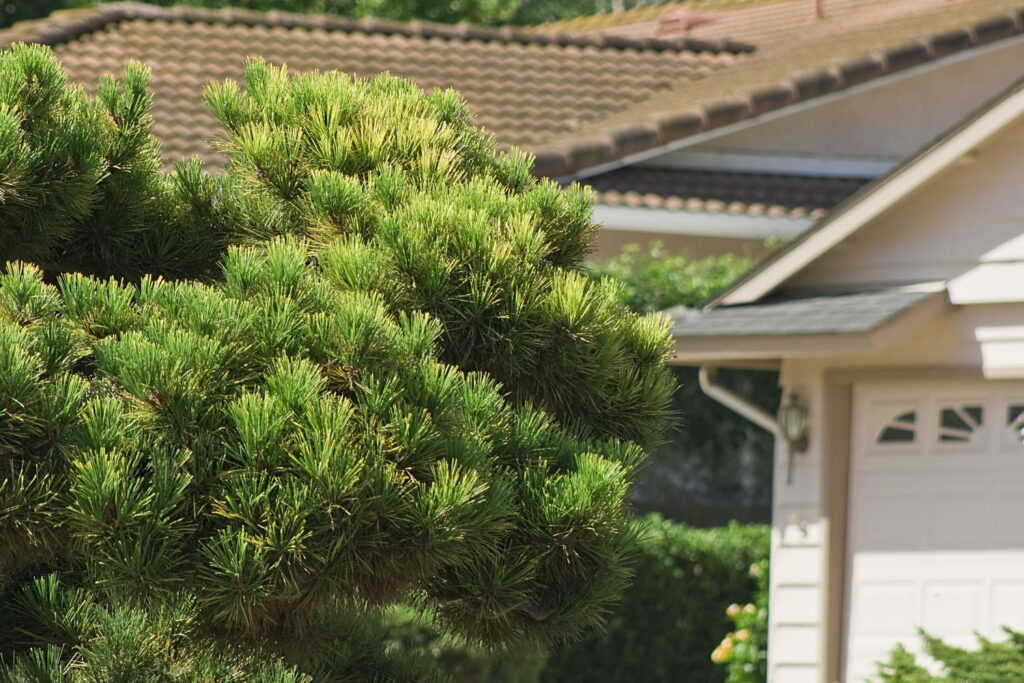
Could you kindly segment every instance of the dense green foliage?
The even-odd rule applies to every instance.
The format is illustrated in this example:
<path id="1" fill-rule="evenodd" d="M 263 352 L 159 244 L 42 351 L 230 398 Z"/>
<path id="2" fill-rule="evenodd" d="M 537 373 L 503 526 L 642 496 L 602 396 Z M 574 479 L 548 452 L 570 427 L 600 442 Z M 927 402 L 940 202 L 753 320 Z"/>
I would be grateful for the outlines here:
<path id="1" fill-rule="evenodd" d="M 562 683 L 597 681 L 632 681 L 640 683 L 677 680 L 684 671 L 687 683 L 723 682 L 726 672 L 708 657 L 730 625 L 725 609 L 732 603 L 748 603 L 756 589 L 756 580 L 748 573 L 752 563 L 767 563 L 770 536 L 766 526 L 733 524 L 715 529 L 695 529 L 651 515 L 646 518 L 646 530 L 634 583 L 627 589 L 622 604 L 611 617 L 605 632 L 554 650 L 541 680 Z"/>
<path id="2" fill-rule="evenodd" d="M 122 81 L 104 80 L 95 98 L 68 84 L 48 48 L 18 46 L 0 56 L 0 264 L 0 339 L 0 577 L 0 652 L 17 671 L 70 669 L 72 680 L 119 680 L 110 652 L 139 642 L 132 680 L 161 680 L 166 671 L 233 671 L 244 680 L 258 667 L 277 667 L 267 680 L 297 680 L 306 674 L 363 680 L 388 653 L 361 646 L 358 610 L 409 601 L 433 612 L 444 630 L 481 643 L 548 642 L 575 637 L 597 624 L 627 582 L 635 529 L 623 499 L 633 473 L 662 428 L 673 383 L 661 365 L 670 345 L 663 320 L 629 314 L 613 281 L 594 282 L 580 271 L 593 232 L 588 194 L 532 178 L 529 159 L 518 153 L 495 156 L 492 139 L 471 125 L 461 98 L 448 90 L 426 95 L 408 81 L 385 76 L 364 82 L 336 73 L 295 76 L 257 60 L 247 64 L 244 87 L 231 82 L 210 86 L 205 100 L 223 125 L 229 168 L 214 177 L 192 162 L 166 177 L 158 173 L 143 67 L 129 66 Z"/>
<path id="3" fill-rule="evenodd" d="M 219 252 L 218 227 L 204 224 L 202 215 L 185 207 L 182 199 L 194 190 L 187 185 L 200 177 L 194 168 L 172 183 L 162 179 L 156 142 L 151 136 L 149 72 L 139 64 L 128 64 L 121 82 L 109 77 L 102 77 L 95 98 L 87 97 L 80 87 L 69 84 L 60 66 L 45 49 L 20 49 L 0 55 L 0 197 L 0 261 L 21 260 L 35 263 L 50 273 L 69 271 L 136 278 L 145 272 L 168 276 L 194 275 L 211 269 Z"/>
<path id="4" fill-rule="evenodd" d="M 730 254 L 694 259 L 683 253 L 671 253 L 658 241 L 645 246 L 634 244 L 624 246 L 620 253 L 604 262 L 590 264 L 590 272 L 595 278 L 610 277 L 622 282 L 623 303 L 639 313 L 657 312 L 678 306 L 691 308 L 701 306 L 747 271 L 754 263 L 749 256 Z"/>
<path id="5" fill-rule="evenodd" d="M 1024 680 L 1024 634 L 1004 627 L 1008 637 L 1006 641 L 997 642 L 978 636 L 979 650 L 969 650 L 949 645 L 937 638 L 921 632 L 925 653 L 940 664 L 944 670 L 944 675 L 934 676 L 916 662 L 916 657 L 902 645 L 896 646 L 889 661 L 879 666 L 879 680 L 890 683 L 1004 683 Z"/>
<path id="6" fill-rule="evenodd" d="M 381 623 L 387 627 L 386 641 L 392 651 L 416 658 L 420 662 L 429 663 L 433 670 L 446 672 L 455 683 L 538 683 L 548 657 L 547 649 L 531 644 L 521 644 L 495 649 L 453 638 L 438 628 L 429 615 L 405 606 L 400 606 L 383 616 Z"/>
<path id="7" fill-rule="evenodd" d="M 451 640 L 412 610 L 399 610 L 388 617 L 392 639 L 404 653 L 427 653 L 436 668 L 450 672 L 457 682 L 470 683 L 519 683 L 588 681 L 597 683 L 627 680 L 652 681 L 677 680 L 685 669 L 685 681 L 763 682 L 766 640 L 768 528 L 762 526 L 737 524 L 701 531 L 650 513 L 641 520 L 646 532 L 641 535 L 636 575 L 623 603 L 611 618 L 609 632 L 592 636 L 584 643 L 567 645 L 547 651 L 522 647 L 494 652 Z M 726 669 L 709 661 L 711 650 L 731 623 L 737 625 L 729 640 L 741 637 L 746 644 L 735 643 L 729 646 L 734 654 Z M 749 638 L 739 632 L 744 628 L 750 630 Z"/>
<path id="8" fill-rule="evenodd" d="M 751 601 L 742 606 L 734 602 L 726 610 L 726 615 L 733 623 L 733 628 L 711 654 L 712 662 L 725 665 L 727 672 L 726 683 L 763 683 L 767 678 L 767 657 L 769 574 L 767 561 L 752 563 L 749 572 L 758 585 Z"/>
<path id="9" fill-rule="evenodd" d="M 678 416 L 664 445 L 653 454 L 632 491 L 632 499 L 641 510 L 658 510 L 677 520 L 704 526 L 722 524 L 731 519 L 766 521 L 770 498 L 773 437 L 704 395 L 698 385 L 696 368 L 671 367 L 680 387 L 672 398 L 672 409 Z M 739 277 L 753 264 L 749 257 L 733 255 L 716 256 L 695 260 L 684 254 L 670 254 L 657 241 L 645 247 L 630 245 L 609 261 L 589 266 L 593 277 L 611 277 L 622 283 L 623 302 L 641 314 L 678 306 L 699 307 Z M 719 381 L 771 412 L 777 408 L 779 397 L 776 372 L 721 370 Z"/>

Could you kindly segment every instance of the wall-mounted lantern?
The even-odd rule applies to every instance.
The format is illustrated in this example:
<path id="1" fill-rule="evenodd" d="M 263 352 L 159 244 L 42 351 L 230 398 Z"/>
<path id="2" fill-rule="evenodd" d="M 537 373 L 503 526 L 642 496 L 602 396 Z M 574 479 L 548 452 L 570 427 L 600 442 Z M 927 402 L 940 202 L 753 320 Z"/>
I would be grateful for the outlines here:
<path id="1" fill-rule="evenodd" d="M 787 485 L 792 483 L 793 476 L 794 454 L 801 454 L 806 452 L 808 448 L 809 413 L 807 407 L 800 398 L 792 393 L 788 393 L 778 413 L 778 425 L 788 449 L 787 474 Z"/>

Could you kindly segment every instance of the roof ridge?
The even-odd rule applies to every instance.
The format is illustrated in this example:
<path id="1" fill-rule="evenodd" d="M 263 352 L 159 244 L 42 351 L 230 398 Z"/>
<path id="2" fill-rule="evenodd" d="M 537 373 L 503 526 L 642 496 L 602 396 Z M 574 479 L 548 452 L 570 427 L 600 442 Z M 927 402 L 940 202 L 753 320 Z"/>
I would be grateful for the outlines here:
<path id="1" fill-rule="evenodd" d="M 1007 38 L 1024 34 L 1024 8 L 1018 8 L 957 28 L 921 37 L 899 45 L 831 63 L 820 68 L 793 72 L 773 85 L 745 91 L 714 100 L 698 103 L 683 111 L 667 111 L 648 116 L 646 120 L 614 125 L 583 138 L 548 143 L 531 150 L 536 156 L 536 173 L 566 180 L 579 179 L 587 169 L 613 170 L 609 166 L 625 164 L 626 158 L 646 154 L 669 143 L 809 100 Z"/>
<path id="2" fill-rule="evenodd" d="M 755 46 L 731 40 L 706 41 L 691 38 L 657 39 L 632 39 L 615 36 L 593 36 L 569 33 L 543 33 L 515 27 L 489 27 L 463 23 L 453 25 L 424 21 L 405 22 L 374 18 L 355 19 L 335 15 L 290 13 L 275 10 L 267 12 L 231 8 L 213 9 L 182 6 L 162 7 L 133 2 L 116 2 L 85 9 L 60 10 L 44 18 L 20 22 L 0 32 L 0 47 L 6 47 L 18 41 L 52 44 L 67 42 L 109 24 L 136 19 L 181 21 L 190 23 L 203 22 L 234 25 L 318 29 L 354 33 L 381 34 L 463 41 L 474 40 L 499 43 L 590 47 L 665 52 L 707 52 L 739 54 L 753 52 Z"/>

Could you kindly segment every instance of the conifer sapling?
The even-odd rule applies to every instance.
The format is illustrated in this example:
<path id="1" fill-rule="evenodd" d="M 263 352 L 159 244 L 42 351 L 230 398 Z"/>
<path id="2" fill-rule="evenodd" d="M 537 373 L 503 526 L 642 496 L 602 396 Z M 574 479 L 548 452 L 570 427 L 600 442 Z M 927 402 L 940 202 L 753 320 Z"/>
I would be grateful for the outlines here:
<path id="1" fill-rule="evenodd" d="M 672 384 L 662 365 L 671 346 L 664 321 L 627 312 L 611 281 L 591 282 L 580 269 L 594 231 L 586 190 L 534 179 L 526 154 L 496 151 L 453 91 L 423 92 L 410 82 L 386 75 L 363 81 L 338 73 L 293 74 L 255 59 L 246 65 L 244 82 L 210 85 L 205 100 L 224 128 L 216 143 L 230 163 L 214 174 L 192 160 L 165 174 L 151 131 L 147 69 L 131 63 L 120 80 L 103 80 L 94 96 L 69 83 L 47 48 L 18 46 L 0 56 L 0 463 L 0 648 L 10 679 L 162 680 L 168 670 L 190 680 L 364 680 L 367 675 L 424 681 L 414 663 L 387 658 L 363 612 L 405 601 L 431 612 L 452 634 L 486 643 L 558 641 L 597 625 L 628 579 L 633 532 L 623 497 L 645 450 L 658 437 Z"/>

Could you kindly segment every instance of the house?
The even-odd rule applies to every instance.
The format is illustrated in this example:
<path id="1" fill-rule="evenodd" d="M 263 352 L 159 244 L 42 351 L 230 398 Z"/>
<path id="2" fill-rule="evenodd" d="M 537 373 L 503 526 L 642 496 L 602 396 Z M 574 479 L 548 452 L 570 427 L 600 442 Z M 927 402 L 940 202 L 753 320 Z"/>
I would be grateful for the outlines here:
<path id="1" fill-rule="evenodd" d="M 675 323 L 677 363 L 699 366 L 710 394 L 777 434 L 770 599 L 769 680 L 778 683 L 861 681 L 897 642 L 918 648 L 917 626 L 955 645 L 974 647 L 974 632 L 1001 640 L 1001 625 L 1024 629 L 1024 309 L 1024 201 L 1019 186 L 1024 173 L 1024 79 L 969 116 L 891 172 L 840 205 L 816 227 L 770 257 L 701 312 L 684 313 Z M 778 368 L 787 407 L 777 420 L 714 383 L 716 367 Z"/>
<path id="2" fill-rule="evenodd" d="M 865 9 L 864 0 L 828 0 L 829 15 L 811 22 L 787 0 L 758 7 L 716 12 L 721 20 L 697 25 L 684 37 L 621 36 L 599 31 L 564 33 L 555 28 L 499 29 L 316 16 L 119 3 L 62 12 L 0 32 L 0 47 L 19 41 L 50 43 L 73 79 L 91 88 L 102 73 L 118 73 L 124 60 L 138 59 L 153 67 L 154 127 L 168 163 L 195 155 L 216 169 L 226 160 L 209 145 L 219 129 L 199 97 L 205 82 L 240 76 L 243 59 L 256 54 L 298 70 L 337 69 L 367 77 L 385 70 L 414 79 L 425 88 L 454 87 L 463 93 L 478 122 L 493 132 L 502 147 L 519 146 L 537 155 L 536 172 L 565 182 L 584 181 L 596 189 L 595 221 L 603 225 L 595 256 L 609 256 L 626 243 L 662 239 L 671 250 L 687 250 L 694 256 L 729 252 L 766 253 L 765 240 L 784 241 L 800 235 L 842 200 L 880 176 L 923 143 L 1016 79 L 1024 52 L 1019 0 L 888 0 Z M 833 3 L 861 3 L 844 14 Z"/>

